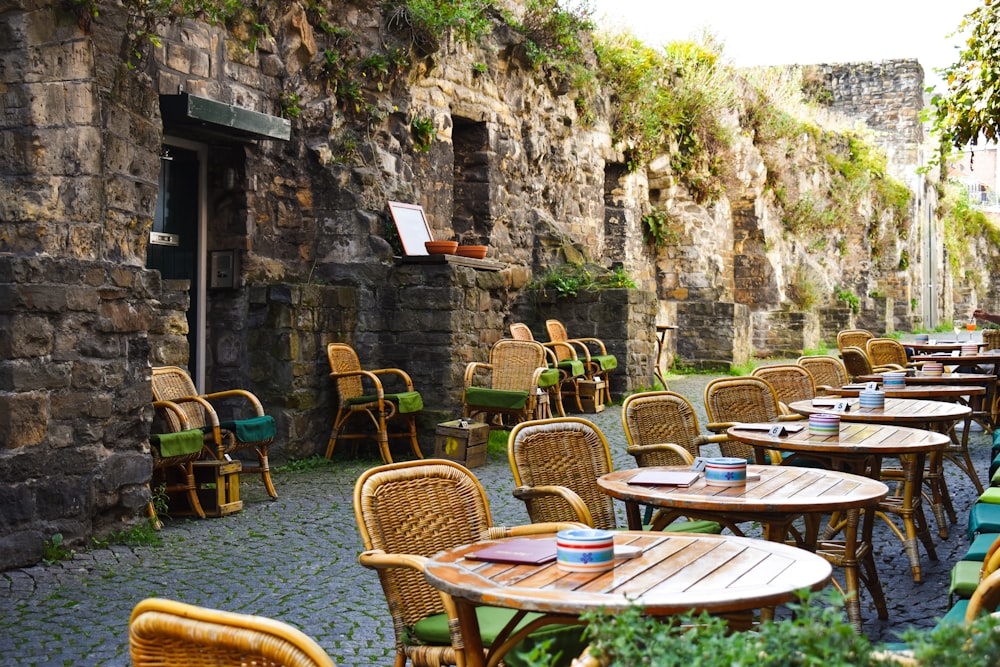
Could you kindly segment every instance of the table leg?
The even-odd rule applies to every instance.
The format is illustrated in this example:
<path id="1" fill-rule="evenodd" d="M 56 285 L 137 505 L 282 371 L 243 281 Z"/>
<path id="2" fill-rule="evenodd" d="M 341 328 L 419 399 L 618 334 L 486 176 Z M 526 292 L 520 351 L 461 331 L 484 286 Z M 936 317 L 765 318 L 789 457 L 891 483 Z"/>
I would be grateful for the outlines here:
<path id="1" fill-rule="evenodd" d="M 912 575 L 915 582 L 920 582 L 922 578 L 919 552 L 917 544 L 918 538 L 924 546 L 931 560 L 937 560 L 936 552 L 927 525 L 926 517 L 923 512 L 921 492 L 925 456 L 921 454 L 902 456 L 902 481 L 903 492 L 901 496 L 889 496 L 878 504 L 879 515 L 890 524 L 896 534 L 901 537 L 911 566 Z M 904 525 L 904 532 L 900 532 L 886 515 L 892 514 L 900 517 Z"/>

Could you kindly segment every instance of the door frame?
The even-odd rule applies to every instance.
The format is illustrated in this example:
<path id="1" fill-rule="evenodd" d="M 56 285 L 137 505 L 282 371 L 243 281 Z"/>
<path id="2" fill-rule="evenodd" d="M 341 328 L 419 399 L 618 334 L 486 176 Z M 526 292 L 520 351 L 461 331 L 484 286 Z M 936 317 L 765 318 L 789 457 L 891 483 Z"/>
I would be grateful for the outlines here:
<path id="1" fill-rule="evenodd" d="M 194 314 L 195 330 L 193 337 L 195 347 L 194 353 L 195 367 L 190 369 L 192 378 L 199 393 L 205 392 L 206 355 L 207 271 L 207 213 L 208 209 L 207 186 L 207 158 L 208 148 L 206 144 L 174 136 L 163 135 L 162 145 L 176 147 L 195 152 L 198 158 L 198 175 L 197 228 L 195 278 L 191 286 L 194 298 L 192 300 L 196 305 Z"/>

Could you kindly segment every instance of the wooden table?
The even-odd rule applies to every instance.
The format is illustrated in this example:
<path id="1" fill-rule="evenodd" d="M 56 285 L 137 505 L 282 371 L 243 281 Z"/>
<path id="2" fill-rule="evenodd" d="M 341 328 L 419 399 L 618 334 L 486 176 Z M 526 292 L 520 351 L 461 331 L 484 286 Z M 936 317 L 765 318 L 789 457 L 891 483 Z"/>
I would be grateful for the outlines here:
<path id="1" fill-rule="evenodd" d="M 644 552 L 636 558 L 616 561 L 613 569 L 602 573 L 565 572 L 554 561 L 541 565 L 516 565 L 478 561 L 463 557 L 496 541 L 480 542 L 441 552 L 425 562 L 425 579 L 432 586 L 453 596 L 465 645 L 466 664 L 472 667 L 497 664 L 507 649 L 539 626 L 534 624 L 494 649 L 485 658 L 474 608 L 482 604 L 545 614 L 545 623 L 576 623 L 580 614 L 602 608 L 614 613 L 640 604 L 648 614 L 662 616 L 704 611 L 715 614 L 750 611 L 791 601 L 799 589 L 819 590 L 831 579 L 831 565 L 822 557 L 788 545 L 735 536 L 631 531 L 616 531 L 615 544 L 641 546 Z M 517 614 L 510 624 L 519 622 L 524 614 Z M 541 534 L 533 539 L 552 538 Z"/>
<path id="2" fill-rule="evenodd" d="M 848 617 L 860 634 L 861 630 L 861 609 L 859 595 L 859 562 L 865 567 L 865 577 L 881 618 L 889 617 L 875 566 L 871 538 L 874 513 L 867 512 L 860 536 L 858 531 L 860 510 L 873 507 L 890 491 L 886 485 L 868 477 L 826 469 L 751 465 L 747 474 L 760 476 L 739 487 L 708 486 L 703 476 L 689 487 L 643 486 L 628 483 L 639 471 L 658 470 L 690 470 L 683 466 L 622 470 L 603 475 L 596 482 L 605 493 L 625 502 L 629 527 L 641 531 L 640 505 L 651 505 L 676 511 L 676 516 L 689 516 L 719 521 L 738 535 L 743 535 L 736 524 L 749 521 L 761 522 L 766 540 L 783 542 L 788 534 L 794 536 L 800 546 L 820 554 L 834 565 L 844 567 Z M 818 540 L 818 528 L 822 515 L 837 511 L 848 512 L 843 541 Z M 801 516 L 805 521 L 805 532 L 799 535 L 792 525 Z"/>
<path id="3" fill-rule="evenodd" d="M 943 340 L 939 340 L 935 339 L 934 342 L 900 341 L 904 347 L 908 347 L 919 353 L 948 352 L 955 350 L 960 350 L 962 345 L 969 344 L 969 341 Z M 978 341 L 980 345 L 982 341 Z"/>
<path id="4" fill-rule="evenodd" d="M 889 512 L 899 516 L 903 522 L 905 534 L 889 521 L 891 528 L 902 541 L 910 561 L 914 581 L 921 581 L 921 571 L 917 541 L 918 537 L 931 558 L 936 560 L 936 554 L 922 509 L 921 489 L 925 458 L 930 454 L 941 451 L 950 442 L 948 436 L 934 431 L 874 423 L 868 424 L 842 421 L 839 434 L 835 436 L 811 435 L 807 428 L 780 436 L 771 435 L 765 430 L 757 430 L 738 425 L 726 429 L 728 437 L 753 447 L 759 463 L 764 463 L 768 448 L 790 452 L 794 455 L 786 461 L 793 465 L 797 457 L 823 460 L 831 469 L 839 469 L 880 479 L 882 457 L 899 457 L 902 461 L 902 494 L 887 497 L 879 505 L 880 512 Z"/>
<path id="5" fill-rule="evenodd" d="M 932 361 L 944 363 L 945 367 L 987 366 L 991 368 L 982 377 L 992 376 L 993 380 L 987 387 L 988 391 L 985 403 L 988 407 L 989 416 L 988 423 L 983 425 L 991 432 L 995 430 L 1000 412 L 1000 394 L 997 390 L 996 382 L 997 366 L 1000 362 L 1000 349 L 990 351 L 982 351 L 974 355 L 962 355 L 954 356 L 950 354 L 917 354 L 913 356 L 913 361 Z M 962 373 L 966 375 L 978 375 L 975 373 Z"/>

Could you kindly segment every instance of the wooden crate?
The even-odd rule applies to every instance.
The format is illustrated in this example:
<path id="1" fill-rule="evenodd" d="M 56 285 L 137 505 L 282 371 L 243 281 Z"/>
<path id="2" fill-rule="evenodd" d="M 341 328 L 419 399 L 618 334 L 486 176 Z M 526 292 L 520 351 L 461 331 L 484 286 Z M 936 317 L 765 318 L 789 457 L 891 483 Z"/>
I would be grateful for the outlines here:
<path id="1" fill-rule="evenodd" d="M 486 462 L 487 448 L 489 437 L 489 426 L 484 423 L 465 420 L 466 426 L 461 425 L 464 420 L 455 420 L 439 424 L 436 428 L 436 432 L 434 454 L 435 458 L 444 458 L 458 462 L 470 468 L 482 465 Z"/>
<path id="2" fill-rule="evenodd" d="M 239 477 L 242 466 L 241 461 L 211 460 L 203 460 L 194 462 L 195 483 L 200 503 L 207 516 L 223 516 L 240 511 L 243 505 L 239 490 Z"/>
<path id="3" fill-rule="evenodd" d="M 601 412 L 605 409 L 606 384 L 602 379 L 596 380 L 582 380 L 578 382 L 578 387 L 580 401 L 585 413 L 595 414 Z"/>

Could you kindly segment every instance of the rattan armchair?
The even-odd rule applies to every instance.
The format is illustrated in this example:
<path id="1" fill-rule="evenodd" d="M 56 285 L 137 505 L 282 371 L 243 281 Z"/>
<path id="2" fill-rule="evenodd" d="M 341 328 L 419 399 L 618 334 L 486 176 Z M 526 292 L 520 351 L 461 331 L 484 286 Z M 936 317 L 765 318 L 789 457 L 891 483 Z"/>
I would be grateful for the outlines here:
<path id="1" fill-rule="evenodd" d="M 611 401 L 610 384 L 610 374 L 618 365 L 617 357 L 608 353 L 604 342 L 599 339 L 591 337 L 573 338 L 569 336 L 565 327 L 559 320 L 549 318 L 546 322 L 546 327 L 550 342 L 555 343 L 568 343 L 576 350 L 578 358 L 585 362 L 587 380 L 602 379 L 605 383 L 605 400 L 609 405 Z M 564 348 L 558 346 L 555 350 L 561 361 L 566 358 Z"/>
<path id="2" fill-rule="evenodd" d="M 393 368 L 363 370 L 357 354 L 351 346 L 343 343 L 329 343 L 326 350 L 331 376 L 337 388 L 337 409 L 325 456 L 331 458 L 337 443 L 346 440 L 355 442 L 375 438 L 383 462 L 392 463 L 389 439 L 406 440 L 416 458 L 423 458 L 416 435 L 416 415 L 423 407 L 422 397 L 414 388 L 411 378 L 404 370 Z M 349 433 L 349 427 L 358 421 L 371 427 L 375 434 L 362 430 Z M 402 431 L 390 430 L 389 424 L 396 421 L 403 425 Z"/>
<path id="3" fill-rule="evenodd" d="M 186 496 L 192 512 L 202 519 L 206 516 L 197 494 L 193 463 L 205 454 L 204 434 L 201 430 L 190 428 L 183 410 L 176 404 L 169 401 L 153 401 L 153 407 L 161 418 L 168 411 L 179 422 L 181 430 L 176 433 L 162 436 L 155 434 L 150 436 L 150 451 L 153 461 L 153 467 L 150 489 L 163 485 L 167 493 L 182 493 Z M 162 526 L 156 511 L 152 498 L 147 506 L 148 515 L 155 529 L 159 530 Z M 179 442 L 174 445 L 175 451 L 169 451 L 167 439 L 173 435 Z M 185 445 L 190 440 L 194 441 L 193 447 Z M 171 480 L 171 471 L 175 476 Z"/>
<path id="4" fill-rule="evenodd" d="M 873 365 L 882 367 L 897 366 L 901 369 L 920 366 L 918 362 L 911 362 L 907 357 L 905 348 L 899 341 L 891 338 L 872 338 L 866 342 L 865 349 Z"/>
<path id="5" fill-rule="evenodd" d="M 299 630 L 285 623 L 269 618 L 216 610 L 165 599 L 149 598 L 142 601 L 133 609 L 128 628 L 129 648 L 133 667 L 180 667 L 265 665 L 269 667 L 335 667 L 335 663 L 315 641 Z"/>
<path id="6" fill-rule="evenodd" d="M 463 411 L 465 417 L 481 416 L 482 420 L 494 427 L 505 428 L 503 420 L 506 415 L 518 422 L 533 419 L 535 415 L 538 388 L 542 374 L 548 370 L 545 349 L 539 342 L 503 339 L 496 342 L 491 349 L 488 363 L 470 362 L 466 367 L 464 376 Z"/>
<path id="7" fill-rule="evenodd" d="M 558 373 L 558 378 L 555 382 L 543 381 L 543 386 L 549 393 L 551 402 L 555 404 L 558 416 L 565 416 L 565 409 L 562 400 L 563 396 L 567 394 L 574 397 L 578 411 L 583 412 L 578 385 L 579 380 L 585 377 L 585 364 L 579 360 L 573 347 L 567 343 L 541 342 L 546 352 L 546 358 L 550 371 Z M 512 339 L 523 341 L 536 341 L 529 327 L 522 323 L 513 323 L 509 326 Z M 562 358 L 557 354 L 557 350 L 562 351 Z M 547 374 L 542 375 L 544 381 Z"/>
<path id="8" fill-rule="evenodd" d="M 603 433 L 592 423 L 584 419 L 566 417 L 526 422 L 518 425 L 512 430 L 508 439 L 508 457 L 515 483 L 514 496 L 524 502 L 530 519 L 534 523 L 558 521 L 580 521 L 594 528 L 611 530 L 617 527 L 613 498 L 601 491 L 596 478 L 613 470 L 610 451 Z M 670 522 L 674 515 L 657 511 L 649 525 L 656 530 L 720 533 L 722 527 L 715 521 Z"/>
<path id="9" fill-rule="evenodd" d="M 838 332 L 837 337 L 837 344 L 838 348 L 842 353 L 845 347 L 859 347 L 864 349 L 867 341 L 875 337 L 871 331 L 864 329 L 849 329 Z"/>
<path id="10" fill-rule="evenodd" d="M 622 422 L 628 445 L 628 453 L 634 457 L 638 467 L 678 465 L 687 464 L 700 455 L 700 449 L 703 444 L 724 442 L 725 435 L 701 435 L 696 414 L 692 405 L 685 397 L 670 391 L 651 391 L 629 395 L 624 401 L 622 407 Z M 677 446 L 684 451 L 678 453 Z"/>
<path id="11" fill-rule="evenodd" d="M 886 366 L 881 365 L 877 366 L 873 365 L 870 358 L 865 350 L 859 347 L 853 346 L 849 346 L 841 349 L 841 356 L 846 370 L 852 381 L 863 376 L 890 371 L 897 371 L 904 370 L 903 367 L 894 364 Z"/>
<path id="12" fill-rule="evenodd" d="M 242 466 L 241 473 L 260 473 L 267 492 L 273 499 L 278 498 L 269 472 L 268 448 L 273 441 L 275 433 L 275 424 L 272 417 L 265 415 L 261 402 L 253 393 L 239 388 L 199 395 L 187 371 L 174 365 L 152 368 L 152 388 L 154 400 L 175 402 L 184 413 L 190 428 L 201 428 L 206 430 L 206 437 L 216 458 L 223 460 L 227 455 L 246 450 L 253 450 L 258 460 L 258 466 Z M 167 411 L 166 420 L 172 431 L 182 430 L 180 419 Z M 233 419 L 224 420 L 218 416 L 220 412 L 231 415 Z"/>
<path id="13" fill-rule="evenodd" d="M 471 472 L 457 463 L 438 458 L 382 465 L 362 473 L 354 487 L 354 511 L 365 551 L 358 558 L 363 566 L 376 570 L 389 608 L 395 635 L 396 667 L 403 667 L 408 660 L 417 666 L 464 665 L 463 642 L 452 597 L 426 584 L 423 573 L 424 561 L 438 552 L 483 539 L 552 532 L 570 527 L 583 527 L 580 523 L 550 523 L 511 527 L 494 527 L 485 490 Z M 489 648 L 515 614 L 515 610 L 483 606 L 477 609 L 483 645 Z M 517 627 L 522 628 L 538 616 L 530 614 Z M 511 640 L 524 638 L 515 633 Z"/>
<path id="14" fill-rule="evenodd" d="M 709 422 L 705 427 L 714 433 L 723 433 L 731 426 L 739 422 L 750 423 L 792 421 L 802 419 L 799 415 L 782 415 L 778 397 L 770 384 L 759 377 L 743 376 L 744 377 L 718 378 L 709 382 L 704 391 L 704 402 Z M 755 457 L 753 447 L 727 439 L 719 445 L 723 455 L 751 460 Z M 769 456 L 772 462 L 777 463 L 782 460 L 779 452 L 770 452 Z"/>
<path id="15" fill-rule="evenodd" d="M 802 356 L 797 359 L 796 363 L 804 368 L 812 375 L 815 385 L 817 394 L 824 394 L 832 392 L 851 382 L 845 366 L 841 360 L 829 355 L 812 355 L 810 356 Z"/>
<path id="16" fill-rule="evenodd" d="M 804 368 L 796 364 L 772 364 L 774 365 L 759 366 L 752 371 L 751 376 L 765 380 L 770 384 L 779 400 L 782 414 L 793 414 L 791 410 L 787 407 L 790 403 L 801 400 L 810 400 L 816 396 L 815 384 L 811 374 Z"/>

